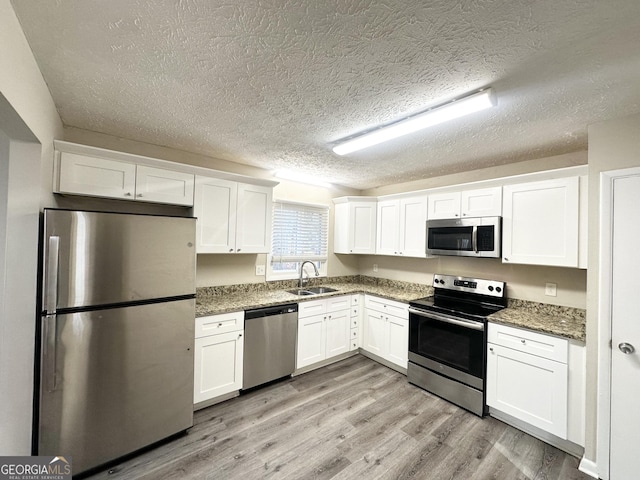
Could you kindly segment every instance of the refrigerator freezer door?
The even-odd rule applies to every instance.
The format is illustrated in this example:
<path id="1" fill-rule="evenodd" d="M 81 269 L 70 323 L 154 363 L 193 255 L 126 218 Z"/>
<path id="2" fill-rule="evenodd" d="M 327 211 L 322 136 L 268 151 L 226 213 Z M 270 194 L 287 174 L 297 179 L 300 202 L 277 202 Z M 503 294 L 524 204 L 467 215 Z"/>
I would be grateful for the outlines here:
<path id="1" fill-rule="evenodd" d="M 39 455 L 69 455 L 73 457 L 74 475 L 141 448 L 192 426 L 193 416 L 194 317 L 195 299 L 177 301 L 43 317 L 43 351 L 40 402 Z M 56 378 L 44 378 L 53 374 Z"/>
<path id="2" fill-rule="evenodd" d="M 47 313 L 54 313 L 50 308 L 52 265 L 57 265 L 56 310 L 70 308 L 107 305 L 195 294 L 195 218 L 187 218 L 45 209 L 44 230 L 44 274 L 43 303 Z M 50 246 L 57 243 L 57 262 L 50 257 L 56 253 Z"/>

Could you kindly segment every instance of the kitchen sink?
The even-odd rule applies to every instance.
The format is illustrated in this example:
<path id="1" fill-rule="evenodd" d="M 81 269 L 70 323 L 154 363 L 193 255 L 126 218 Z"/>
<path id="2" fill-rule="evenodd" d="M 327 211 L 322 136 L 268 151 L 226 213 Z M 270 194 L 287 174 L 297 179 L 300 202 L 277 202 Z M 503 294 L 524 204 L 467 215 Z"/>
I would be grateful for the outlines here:
<path id="1" fill-rule="evenodd" d="M 336 292 L 338 290 L 333 288 L 325 287 L 311 287 L 304 289 L 298 289 L 288 290 L 288 293 L 291 293 L 295 295 L 304 296 L 314 295 L 326 293 Z"/>

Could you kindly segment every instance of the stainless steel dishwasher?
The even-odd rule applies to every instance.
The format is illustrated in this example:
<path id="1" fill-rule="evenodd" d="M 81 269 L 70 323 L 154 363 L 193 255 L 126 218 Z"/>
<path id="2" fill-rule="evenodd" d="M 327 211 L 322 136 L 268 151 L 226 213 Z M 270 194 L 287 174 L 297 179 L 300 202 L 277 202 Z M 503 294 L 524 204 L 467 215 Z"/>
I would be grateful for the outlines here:
<path id="1" fill-rule="evenodd" d="M 298 310 L 297 303 L 249 310 L 245 310 L 243 390 L 257 386 L 292 374 L 295 369 Z"/>

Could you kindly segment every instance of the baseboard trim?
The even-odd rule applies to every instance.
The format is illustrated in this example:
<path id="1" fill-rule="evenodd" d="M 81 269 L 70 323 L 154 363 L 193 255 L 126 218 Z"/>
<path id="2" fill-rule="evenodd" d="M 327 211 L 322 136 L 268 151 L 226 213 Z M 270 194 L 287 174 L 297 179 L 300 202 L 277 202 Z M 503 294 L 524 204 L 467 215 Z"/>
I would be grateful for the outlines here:
<path id="1" fill-rule="evenodd" d="M 582 457 L 578 469 L 582 472 L 594 478 L 598 479 L 599 477 L 597 468 L 597 464 L 593 461 Z"/>

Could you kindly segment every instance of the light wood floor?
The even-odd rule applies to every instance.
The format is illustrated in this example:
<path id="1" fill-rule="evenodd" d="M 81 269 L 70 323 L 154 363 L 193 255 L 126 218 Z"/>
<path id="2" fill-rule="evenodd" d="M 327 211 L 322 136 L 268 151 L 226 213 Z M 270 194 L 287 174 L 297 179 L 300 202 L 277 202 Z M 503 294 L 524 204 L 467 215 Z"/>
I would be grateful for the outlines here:
<path id="1" fill-rule="evenodd" d="M 590 478 L 577 470 L 577 459 L 495 419 L 488 417 L 481 419 L 408 383 L 406 377 L 362 356 L 358 355 L 332 365 L 243 395 L 238 398 L 196 412 L 194 427 L 185 435 L 90 477 L 94 479 L 243 479 L 406 479 L 586 479 Z"/>

